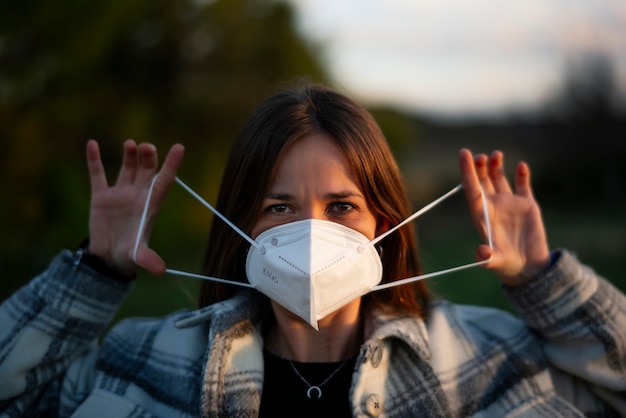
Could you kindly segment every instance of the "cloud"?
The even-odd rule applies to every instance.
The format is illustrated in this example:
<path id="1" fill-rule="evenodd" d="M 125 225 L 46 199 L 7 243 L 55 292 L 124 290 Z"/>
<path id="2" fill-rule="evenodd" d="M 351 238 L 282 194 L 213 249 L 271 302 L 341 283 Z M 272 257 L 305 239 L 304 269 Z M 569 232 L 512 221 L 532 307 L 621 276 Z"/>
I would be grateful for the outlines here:
<path id="1" fill-rule="evenodd" d="M 626 87 L 626 6 L 622 0 L 529 0 L 514 2 L 504 2 L 496 0 L 346 0 L 292 0 L 299 11 L 299 23 L 303 33 L 327 46 L 327 59 L 338 82 L 372 100 L 393 101 L 409 106 L 434 109 L 441 112 L 469 112 L 476 109 L 491 111 L 505 108 L 537 105 L 545 95 L 556 87 L 569 59 L 593 51 L 600 51 L 615 58 L 619 75 Z"/>

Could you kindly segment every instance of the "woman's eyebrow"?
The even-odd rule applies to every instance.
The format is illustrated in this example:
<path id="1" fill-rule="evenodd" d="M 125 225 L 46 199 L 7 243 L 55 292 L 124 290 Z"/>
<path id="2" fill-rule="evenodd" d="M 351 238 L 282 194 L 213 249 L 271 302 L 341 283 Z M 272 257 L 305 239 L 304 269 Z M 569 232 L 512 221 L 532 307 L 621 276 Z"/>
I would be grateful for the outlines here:
<path id="1" fill-rule="evenodd" d="M 357 191 L 349 190 L 342 191 L 330 192 L 323 196 L 327 199 L 343 199 L 353 197 L 364 199 L 363 194 Z M 269 192 L 263 197 L 267 199 L 278 200 L 290 201 L 295 199 L 295 197 L 289 193 L 279 192 Z"/>
<path id="2" fill-rule="evenodd" d="M 278 200 L 285 200 L 287 201 L 292 200 L 295 198 L 293 196 L 287 193 L 276 192 L 274 193 L 270 192 L 265 195 L 266 200 L 267 199 Z"/>
<path id="3" fill-rule="evenodd" d="M 326 194 L 326 197 L 330 199 L 342 199 L 346 198 L 355 197 L 363 199 L 365 197 L 360 193 L 355 191 L 347 190 L 345 191 L 333 192 Z"/>

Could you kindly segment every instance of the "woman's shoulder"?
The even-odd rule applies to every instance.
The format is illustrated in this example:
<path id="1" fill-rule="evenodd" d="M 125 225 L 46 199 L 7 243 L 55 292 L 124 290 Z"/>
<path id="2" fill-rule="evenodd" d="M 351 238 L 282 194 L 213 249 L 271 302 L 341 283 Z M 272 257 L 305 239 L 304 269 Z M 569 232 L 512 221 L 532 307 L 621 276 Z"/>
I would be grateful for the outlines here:
<path id="1" fill-rule="evenodd" d="M 203 353 L 207 345 L 207 323 L 199 323 L 192 326 L 182 327 L 178 325 L 179 321 L 193 314 L 194 311 L 185 310 L 172 313 L 163 317 L 135 317 L 123 319 L 112 328 L 103 341 L 101 351 L 113 351 L 124 356 L 132 355 L 132 353 L 148 353 L 153 351 L 178 353 L 190 356 Z"/>
<path id="2" fill-rule="evenodd" d="M 453 338 L 462 339 L 476 343 L 483 341 L 505 340 L 512 341 L 521 336 L 526 336 L 531 332 L 521 319 L 507 311 L 491 307 L 457 304 L 442 299 L 432 304 L 427 323 L 428 332 L 431 340 L 440 338 L 447 339 Z"/>
<path id="3" fill-rule="evenodd" d="M 427 324 L 430 350 L 432 354 L 432 365 L 438 372 L 455 373 L 461 370 L 479 370 L 487 364 L 491 364 L 490 368 L 494 369 L 508 361 L 522 361 L 529 369 L 523 372 L 533 374 L 532 370 L 541 370 L 545 362 L 541 349 L 541 342 L 522 320 L 506 311 L 489 307 L 462 305 L 441 301 L 435 303 Z"/>
<path id="4" fill-rule="evenodd" d="M 227 300 L 205 307 L 193 310 L 182 310 L 174 312 L 163 317 L 152 318 L 148 317 L 137 317 L 127 318 L 121 321 L 113 327 L 103 342 L 124 351 L 130 350 L 135 352 L 157 350 L 167 352 L 171 351 L 179 353 L 204 353 L 212 332 L 218 332 L 232 327 L 242 321 L 249 321 L 256 322 L 260 308 L 259 304 L 254 302 L 257 298 L 252 295 L 242 292 Z"/>

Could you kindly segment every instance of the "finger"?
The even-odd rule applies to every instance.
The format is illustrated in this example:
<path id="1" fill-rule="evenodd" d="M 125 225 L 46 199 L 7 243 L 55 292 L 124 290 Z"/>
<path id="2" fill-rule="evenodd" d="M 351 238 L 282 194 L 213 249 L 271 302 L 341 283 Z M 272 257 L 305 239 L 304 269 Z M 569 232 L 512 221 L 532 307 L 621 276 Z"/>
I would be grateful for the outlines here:
<path id="1" fill-rule="evenodd" d="M 139 168 L 136 177 L 136 181 L 142 183 L 151 181 L 155 173 L 158 166 L 158 156 L 156 147 L 152 144 L 148 143 L 142 143 L 138 146 L 139 160 Z"/>
<path id="2" fill-rule="evenodd" d="M 482 205 L 481 194 L 481 187 L 473 156 L 468 149 L 462 149 L 459 154 L 459 161 L 462 178 L 462 186 L 466 196 L 470 208 L 478 208 Z"/>
<path id="3" fill-rule="evenodd" d="M 183 144 L 174 144 L 171 148 L 166 157 L 163 163 L 163 165 L 159 173 L 159 177 L 163 178 L 165 182 L 166 181 L 174 181 L 178 169 L 183 159 L 185 150 Z"/>
<path id="4" fill-rule="evenodd" d="M 463 148 L 459 153 L 459 166 L 461 170 L 461 180 L 465 194 L 469 199 L 473 200 L 480 196 L 480 183 L 478 179 L 478 175 L 476 172 L 476 167 L 473 160 L 472 154 L 469 149 Z"/>
<path id="5" fill-rule="evenodd" d="M 472 156 L 471 152 L 467 149 L 461 149 L 459 153 L 459 163 L 462 179 L 463 187 L 466 193 L 471 192 L 478 191 L 478 194 L 480 194 L 479 190 L 479 182 Z"/>
<path id="6" fill-rule="evenodd" d="M 175 180 L 178 169 L 179 168 L 184 156 L 184 146 L 180 144 L 175 144 L 171 148 L 166 157 L 155 183 L 152 204 L 159 208 L 167 192 Z"/>
<path id="7" fill-rule="evenodd" d="M 468 149 L 463 149 L 460 153 L 460 164 L 462 175 L 463 188 L 465 193 L 472 219 L 479 233 L 483 238 L 487 238 L 487 228 L 485 220 L 485 209 L 483 205 L 484 201 L 482 195 L 484 186 L 481 184 L 478 171 L 481 162 L 480 160 L 477 167 L 476 160 Z M 486 183 L 489 183 L 488 178 Z"/>
<path id="8" fill-rule="evenodd" d="M 515 190 L 517 195 L 523 196 L 527 196 L 532 197 L 533 194 L 530 182 L 530 170 L 528 166 L 525 162 L 519 162 L 516 169 L 515 184 Z"/>
<path id="9" fill-rule="evenodd" d="M 474 157 L 474 163 L 478 179 L 482 188 L 484 192 L 490 194 L 495 192 L 493 185 L 491 182 L 488 171 L 488 157 L 484 154 L 479 154 Z"/>
<path id="10" fill-rule="evenodd" d="M 494 151 L 491 155 L 489 159 L 488 168 L 488 174 L 490 178 L 494 188 L 496 192 L 501 193 L 512 193 L 511 188 L 507 180 L 504 172 L 503 153 L 499 151 Z"/>
<path id="11" fill-rule="evenodd" d="M 138 248 L 136 256 L 136 261 L 137 265 L 143 268 L 153 274 L 157 275 L 161 275 L 165 273 L 166 269 L 166 264 L 162 258 L 153 250 L 145 246 Z"/>
<path id="12" fill-rule="evenodd" d="M 137 170 L 138 164 L 138 152 L 136 143 L 130 139 L 125 141 L 123 147 L 123 159 L 122 164 L 118 178 L 117 184 L 130 184 L 134 182 Z"/>
<path id="13" fill-rule="evenodd" d="M 105 170 L 101 160 L 101 156 L 98 143 L 92 139 L 87 142 L 86 151 L 86 156 L 92 193 L 105 189 L 108 187 Z"/>
<path id="14" fill-rule="evenodd" d="M 482 262 L 490 259 L 493 255 L 493 251 L 491 247 L 488 247 L 490 246 L 486 244 L 482 244 L 478 246 L 476 254 L 476 261 L 478 262 Z M 490 263 L 487 263 L 488 268 Z"/>

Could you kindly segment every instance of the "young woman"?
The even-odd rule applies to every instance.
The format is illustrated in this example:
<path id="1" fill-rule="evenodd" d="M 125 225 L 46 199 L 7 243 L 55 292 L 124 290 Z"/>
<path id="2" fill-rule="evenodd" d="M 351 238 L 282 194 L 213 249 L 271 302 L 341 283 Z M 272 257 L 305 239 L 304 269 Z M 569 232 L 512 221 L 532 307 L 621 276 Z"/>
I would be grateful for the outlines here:
<path id="1" fill-rule="evenodd" d="M 533 198 L 528 166 L 518 163 L 513 189 L 503 175 L 503 153 L 473 156 L 465 149 L 459 155 L 463 190 L 479 233 L 492 242 L 477 248 L 477 260 L 495 273 L 520 317 L 485 308 L 456 306 L 443 301 L 432 301 L 423 280 L 393 287 L 393 282 L 422 274 L 412 225 L 402 226 L 373 245 L 374 241 L 411 215 L 400 174 L 385 139 L 371 116 L 352 100 L 326 87 L 311 85 L 280 93 L 267 100 L 254 112 L 235 143 L 228 162 L 216 207 L 226 220 L 215 220 L 210 235 L 205 274 L 228 281 L 203 283 L 200 309 L 157 319 L 131 319 L 115 326 L 97 348 L 96 342 L 131 286 L 133 275 L 139 266 L 157 275 L 166 272 L 165 264 L 142 237 L 146 236 L 182 160 L 183 146 L 172 146 L 153 184 L 158 162 L 154 146 L 126 141 L 122 167 L 116 184 L 109 188 L 95 140 L 86 145 L 92 189 L 89 244 L 73 254 L 64 250 L 43 273 L 1 305 L 0 316 L 0 410 L 4 415 L 93 416 L 105 412 L 111 416 L 382 416 L 618 416 L 626 413 L 626 297 L 563 249 L 549 252 L 539 208 Z M 372 291 L 380 281 L 386 288 Z"/>

